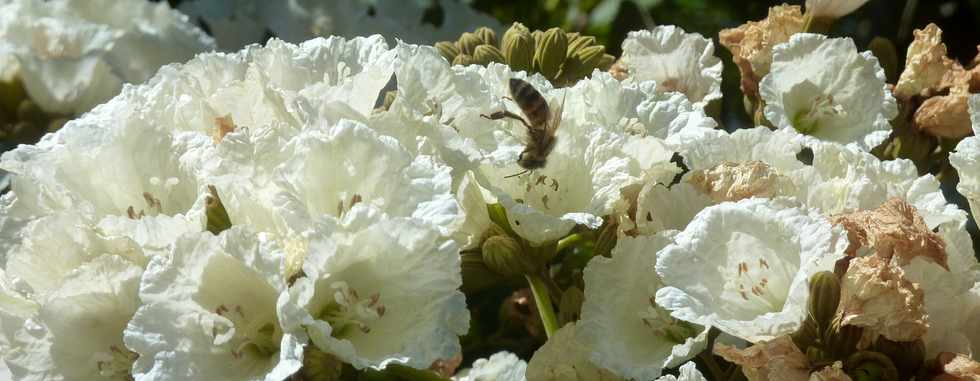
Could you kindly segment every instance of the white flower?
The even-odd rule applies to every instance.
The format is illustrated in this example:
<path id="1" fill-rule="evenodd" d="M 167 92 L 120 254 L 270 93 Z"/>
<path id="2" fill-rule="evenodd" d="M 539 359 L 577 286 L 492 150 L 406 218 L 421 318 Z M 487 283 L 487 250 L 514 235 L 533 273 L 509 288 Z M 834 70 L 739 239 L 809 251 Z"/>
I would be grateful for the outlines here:
<path id="1" fill-rule="evenodd" d="M 572 322 L 559 329 L 535 352 L 527 366 L 527 378 L 531 380 L 552 381 L 613 381 L 621 379 L 610 371 L 596 366 L 591 359 L 591 348 L 585 346 L 578 334 L 577 323 Z"/>
<path id="2" fill-rule="evenodd" d="M 960 180 L 957 186 L 957 190 L 966 197 L 969 202 L 973 216 L 980 216 L 980 138 L 973 136 L 963 139 L 957 146 L 955 152 L 950 154 L 950 162 L 957 170 Z M 980 130 L 980 93 L 972 96 L 968 99 L 972 128 L 975 134 Z"/>
<path id="3" fill-rule="evenodd" d="M 762 99 L 766 102 L 765 117 L 779 128 L 796 130 L 815 139 L 857 146 L 867 151 L 882 143 L 890 133 L 889 121 L 897 115 L 897 103 L 886 86 L 884 72 L 871 52 L 858 52 L 851 38 L 828 38 L 824 35 L 801 33 L 792 36 L 789 42 L 775 46 L 770 72 L 760 82 L 760 92 Z"/>
<path id="4" fill-rule="evenodd" d="M 399 46 L 400 55 L 406 59 L 426 62 L 427 66 L 405 64 L 399 71 L 399 94 L 390 112 L 402 112 L 399 98 L 416 105 L 415 110 L 422 110 L 425 104 L 443 105 L 430 113 L 438 127 L 427 126 L 426 139 L 436 146 L 435 151 L 454 168 L 454 173 L 461 177 L 469 170 L 485 192 L 474 192 L 487 196 L 485 203 L 500 203 L 506 208 L 511 227 L 535 246 L 563 237 L 576 223 L 597 228 L 603 216 L 610 214 L 623 186 L 646 180 L 667 181 L 677 169 L 669 160 L 672 154 L 661 139 L 667 138 L 671 129 L 698 128 L 708 123 L 701 110 L 696 110 L 681 96 L 659 96 L 653 93 L 652 83 L 630 84 L 617 81 L 607 74 L 600 73 L 567 89 L 554 89 L 538 75 L 527 79 L 549 102 L 554 112 L 563 100 L 564 111 L 554 150 L 548 155 L 546 166 L 525 175 L 507 177 L 525 171 L 517 163 L 517 158 L 525 148 L 526 127 L 516 120 L 490 121 L 479 116 L 503 109 L 521 113 L 516 105 L 502 98 L 509 95 L 508 82 L 512 77 L 523 78 L 502 65 L 449 67 L 448 63 L 423 59 L 438 54 L 433 48 L 412 50 Z M 480 204 L 462 199 L 461 204 Z M 452 127 L 447 134 L 442 125 Z"/>
<path id="5" fill-rule="evenodd" d="M 451 379 L 455 381 L 521 381 L 525 380 L 525 372 L 528 364 L 512 353 L 508 352 L 499 352 L 492 355 L 488 358 L 476 359 L 471 368 L 461 371 Z"/>
<path id="6" fill-rule="evenodd" d="M 5 354 L 8 365 L 17 380 L 123 380 L 132 379 L 130 370 L 137 355 L 123 345 L 123 331 L 139 304 L 138 291 L 142 268 L 124 259 L 114 256 L 102 256 L 80 266 L 68 276 L 60 287 L 49 294 L 41 303 L 35 317 L 27 321 L 14 338 L 13 348 Z"/>
<path id="7" fill-rule="evenodd" d="M 457 243 L 440 235 L 434 228 L 415 219 L 386 217 L 368 204 L 357 204 L 339 220 L 329 217 L 322 219 L 309 246 L 309 253 L 303 267 L 305 276 L 296 281 L 279 304 L 288 332 L 307 332 L 317 348 L 359 368 L 383 369 L 391 363 L 426 369 L 433 361 L 450 357 L 461 350 L 457 337 L 467 332 L 469 321 L 463 294 L 457 290 L 462 284 Z"/>
<path id="8" fill-rule="evenodd" d="M 125 344 L 139 356 L 133 368 L 136 378 L 158 380 L 210 379 L 217 380 L 283 380 L 301 367 L 305 336 L 284 332 L 277 314 L 277 300 L 287 286 L 280 270 L 284 259 L 282 249 L 265 235 L 252 233 L 249 229 L 235 226 L 217 236 L 207 232 L 186 235 L 176 242 L 169 257 L 154 257 L 147 268 L 140 285 L 139 299 L 143 302 L 125 331 Z"/>
<path id="9" fill-rule="evenodd" d="M 722 99 L 721 82 L 722 62 L 714 54 L 714 45 L 712 41 L 696 33 L 687 33 L 681 28 L 671 25 L 657 27 L 652 30 L 632 31 L 623 43 L 623 51 L 620 63 L 627 69 L 631 78 L 638 81 L 653 80 L 657 82 L 657 92 L 675 91 L 684 94 L 691 102 L 703 106 L 712 101 Z"/>
<path id="10" fill-rule="evenodd" d="M 9 55 L 15 57 L 19 65 L 19 73 L 30 96 L 44 111 L 62 113 L 80 113 L 88 110 L 117 94 L 124 83 L 139 83 L 150 77 L 160 67 L 168 63 L 185 61 L 197 53 L 213 49 L 214 41 L 179 13 L 162 3 L 156 4 L 140 0 L 53 1 L 15 0 L 1 6 L 0 13 L 12 16 L 0 19 L 0 56 Z"/>
<path id="11" fill-rule="evenodd" d="M 701 373 L 693 362 L 687 362 L 679 367 L 679 376 L 668 375 L 658 378 L 657 381 L 708 381 Z"/>
<path id="12" fill-rule="evenodd" d="M 197 0 L 182 3 L 179 9 L 191 16 L 203 20 L 214 34 L 221 49 L 234 51 L 253 43 L 262 43 L 269 32 L 282 39 L 296 43 L 320 36 L 332 36 L 351 37 L 375 34 L 382 34 L 390 38 L 418 44 L 430 44 L 440 40 L 455 40 L 461 33 L 471 31 L 480 26 L 487 26 L 499 30 L 501 25 L 492 17 L 479 13 L 463 2 L 446 2 L 438 5 L 443 15 L 441 26 L 433 25 L 424 19 L 429 3 L 412 1 L 408 2 L 385 0 L 339 0 L 327 2 L 307 0 L 291 0 L 273 3 L 253 0 L 237 0 L 230 4 L 217 0 Z"/>
<path id="13" fill-rule="evenodd" d="M 851 13 L 865 4 L 869 0 L 805 0 L 806 16 L 817 18 L 825 18 L 836 19 Z"/>
<path id="14" fill-rule="evenodd" d="M 753 342 L 770 339 L 795 332 L 805 317 L 809 276 L 815 272 L 832 269 L 834 261 L 840 258 L 847 246 L 846 235 L 838 228 L 832 228 L 828 220 L 815 211 L 792 206 L 790 200 L 753 198 L 733 203 L 727 202 L 705 209 L 675 238 L 675 242 L 659 252 L 655 270 L 666 286 L 657 291 L 656 302 L 671 312 L 672 317 L 688 322 L 715 327 L 733 336 Z"/>
<path id="15" fill-rule="evenodd" d="M 599 367 L 605 368 L 624 378 L 648 380 L 661 375 L 662 369 L 676 366 L 700 353 L 707 345 L 707 328 L 674 319 L 669 312 L 658 306 L 655 296 L 664 284 L 654 272 L 658 251 L 671 243 L 672 232 L 653 236 L 642 236 L 635 238 L 621 237 L 613 251 L 611 259 L 600 257 L 593 258 L 584 270 L 585 292 L 585 301 L 576 331 L 584 345 L 591 350 L 591 360 Z"/>

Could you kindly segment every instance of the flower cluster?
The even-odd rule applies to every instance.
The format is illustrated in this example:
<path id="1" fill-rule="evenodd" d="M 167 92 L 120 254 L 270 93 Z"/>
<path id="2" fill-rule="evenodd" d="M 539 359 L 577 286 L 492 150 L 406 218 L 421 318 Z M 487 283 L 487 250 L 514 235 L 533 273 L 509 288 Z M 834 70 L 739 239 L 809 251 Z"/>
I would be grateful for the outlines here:
<path id="1" fill-rule="evenodd" d="M 510 381 L 619 380 L 696 381 L 712 379 L 783 380 L 934 380 L 979 378 L 980 268 L 967 229 L 968 214 L 946 200 L 936 176 L 922 175 L 910 159 L 883 160 L 873 152 L 890 138 L 900 95 L 873 54 L 859 51 L 852 40 L 812 33 L 865 3 L 861 1 L 807 1 L 807 14 L 792 5 L 772 8 L 769 19 L 722 32 L 721 43 L 733 52 L 757 127 L 726 132 L 708 114 L 720 96 L 722 63 L 711 40 L 670 25 L 630 34 L 615 65 L 591 38 L 553 29 L 536 36 L 517 23 L 498 42 L 491 27 L 433 46 L 386 41 L 384 36 L 314 38 L 298 44 L 276 39 L 231 53 L 202 53 L 182 64 L 163 66 L 150 80 L 131 86 L 32 145 L 23 145 L 0 156 L 0 168 L 14 174 L 11 190 L 0 197 L 0 356 L 17 380 L 405 380 Z M 977 138 L 967 138 L 950 158 L 961 174 L 960 190 L 978 210 L 980 191 Z M 228 16 L 207 13 L 209 1 L 188 2 L 215 28 Z M 235 10 L 284 21 L 252 1 Z M 974 130 L 980 131 L 980 96 L 968 98 Z M 108 52 L 91 63 L 115 69 Z M 476 63 L 459 57 L 496 56 Z"/>

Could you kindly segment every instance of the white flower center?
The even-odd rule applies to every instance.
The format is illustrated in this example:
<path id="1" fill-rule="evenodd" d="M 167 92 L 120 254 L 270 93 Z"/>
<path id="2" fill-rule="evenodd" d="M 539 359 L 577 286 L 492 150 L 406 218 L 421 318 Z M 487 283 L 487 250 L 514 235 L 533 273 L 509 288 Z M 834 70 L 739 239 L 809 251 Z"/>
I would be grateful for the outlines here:
<path id="1" fill-rule="evenodd" d="M 234 358 L 239 359 L 246 355 L 252 355 L 267 357 L 278 352 L 283 333 L 278 324 L 274 313 L 258 313 L 248 312 L 240 305 L 227 306 L 223 304 L 216 308 L 215 313 L 228 320 L 232 325 L 221 327 L 216 325 L 212 333 L 216 345 L 228 344 L 232 348 L 231 353 Z"/>
<path id="2" fill-rule="evenodd" d="M 846 112 L 842 106 L 834 103 L 833 95 L 819 95 L 811 100 L 808 108 L 804 108 L 796 113 L 793 117 L 792 123 L 795 129 L 804 134 L 812 134 L 828 119 L 840 118 L 846 116 Z"/>
<path id="3" fill-rule="evenodd" d="M 133 380 L 131 373 L 132 366 L 138 357 L 138 354 L 116 345 L 110 345 L 108 352 L 101 352 L 96 355 L 97 360 L 96 365 L 100 375 L 111 379 L 122 380 Z"/>
<path id="4" fill-rule="evenodd" d="M 640 318 L 645 326 L 652 330 L 656 336 L 665 338 L 676 344 L 683 344 L 687 338 L 696 336 L 697 330 L 692 324 L 678 320 L 670 316 L 669 312 L 657 305 L 654 297 L 650 297 L 649 304 L 644 312 L 640 313 Z"/>
<path id="5" fill-rule="evenodd" d="M 356 290 L 350 287 L 346 282 L 338 281 L 329 285 L 333 295 L 333 301 L 325 306 L 321 311 L 319 319 L 327 321 L 333 329 L 333 336 L 339 338 L 344 337 L 350 333 L 353 328 L 365 333 L 370 332 L 369 324 L 382 318 L 385 313 L 385 307 L 380 301 L 380 294 L 376 293 L 364 299 L 360 298 Z"/>
<path id="6" fill-rule="evenodd" d="M 781 259 L 777 253 L 784 249 L 771 247 L 758 238 L 748 234 L 737 232 L 732 234 L 726 248 L 732 256 L 730 264 L 731 268 L 724 287 L 725 293 L 736 300 L 740 299 L 748 305 L 751 310 L 758 312 L 773 312 L 782 310 L 790 287 L 789 282 L 797 271 L 786 261 Z"/>

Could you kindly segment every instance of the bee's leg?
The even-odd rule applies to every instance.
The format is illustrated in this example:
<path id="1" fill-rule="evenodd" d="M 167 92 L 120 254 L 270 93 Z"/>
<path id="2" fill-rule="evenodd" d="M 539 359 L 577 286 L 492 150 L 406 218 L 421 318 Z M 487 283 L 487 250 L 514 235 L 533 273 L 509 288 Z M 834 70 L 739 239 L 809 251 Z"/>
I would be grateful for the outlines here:
<path id="1" fill-rule="evenodd" d="M 526 174 L 532 172 L 529 170 L 525 170 L 515 174 L 506 176 L 504 177 L 505 179 L 508 178 L 518 177 L 518 176 Z"/>
<path id="2" fill-rule="evenodd" d="M 480 114 L 481 117 L 491 120 L 497 120 L 507 118 L 515 119 L 521 121 L 528 129 L 532 129 L 532 126 L 521 116 L 505 110 L 501 110 L 490 114 L 491 115 Z"/>

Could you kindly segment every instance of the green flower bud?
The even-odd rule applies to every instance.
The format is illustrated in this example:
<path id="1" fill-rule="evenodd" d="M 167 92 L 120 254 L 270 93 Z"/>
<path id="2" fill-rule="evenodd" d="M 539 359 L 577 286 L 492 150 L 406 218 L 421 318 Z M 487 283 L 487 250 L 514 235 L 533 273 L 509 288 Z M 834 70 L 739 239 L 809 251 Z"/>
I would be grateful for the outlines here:
<path id="1" fill-rule="evenodd" d="M 848 357 L 844 364 L 844 368 L 847 374 L 856 381 L 872 380 L 889 381 L 899 381 L 899 375 L 898 371 L 891 359 L 881 353 L 869 351 L 860 351 Z"/>
<path id="2" fill-rule="evenodd" d="M 460 50 L 453 42 L 445 41 L 439 41 L 434 46 L 447 61 L 452 62 L 456 56 L 460 54 Z"/>
<path id="3" fill-rule="evenodd" d="M 489 269 L 484 263 L 482 254 L 477 250 L 472 252 L 465 252 L 460 254 L 462 279 L 463 283 L 462 288 L 465 293 L 470 293 L 479 291 L 487 288 L 499 282 L 501 278 L 498 274 Z"/>
<path id="4" fill-rule="evenodd" d="M 209 195 L 206 199 L 206 221 L 207 230 L 213 234 L 217 235 L 226 230 L 232 226 L 230 219 L 224 206 L 217 192 L 216 188 L 212 185 L 208 185 L 207 187 Z"/>
<path id="5" fill-rule="evenodd" d="M 451 64 L 456 65 L 464 65 L 462 66 L 470 65 L 476 63 L 473 57 L 467 54 L 461 54 L 457 56 L 456 56 Z"/>
<path id="6" fill-rule="evenodd" d="M 579 320 L 581 313 L 581 308 L 585 298 L 583 291 L 577 287 L 572 286 L 562 293 L 559 305 L 559 315 L 558 313 L 559 326 L 564 326 L 565 324 Z"/>
<path id="7" fill-rule="evenodd" d="M 36 136 L 36 128 L 31 123 L 20 121 L 10 126 L 9 132 L 9 137 L 13 140 L 20 143 L 33 143 L 31 141 L 34 136 Z"/>
<path id="8" fill-rule="evenodd" d="M 10 81 L 0 81 L 0 107 L 9 114 L 11 115 L 15 114 L 18 106 L 27 96 L 25 88 L 19 78 L 16 78 Z"/>
<path id="9" fill-rule="evenodd" d="M 24 99 L 18 106 L 16 114 L 18 119 L 21 121 L 28 122 L 34 124 L 42 124 L 44 117 L 44 113 L 35 103 L 28 99 Z"/>
<path id="10" fill-rule="evenodd" d="M 619 226 L 617 222 L 609 218 L 602 226 L 596 239 L 593 252 L 595 256 L 599 256 L 610 257 L 612 249 L 615 247 L 618 239 L 618 230 Z"/>
<path id="11" fill-rule="evenodd" d="M 898 73 L 899 63 L 895 45 L 889 39 L 879 36 L 872 39 L 868 46 L 868 48 L 880 63 L 886 75 L 887 83 L 895 83 L 898 78 Z"/>
<path id="12" fill-rule="evenodd" d="M 583 36 L 576 34 L 574 38 L 568 38 L 569 42 L 568 47 L 567 56 L 570 57 L 574 56 L 581 49 L 595 45 L 596 41 L 595 37 L 589 36 Z"/>
<path id="13" fill-rule="evenodd" d="M 534 58 L 534 66 L 541 74 L 550 79 L 556 78 L 560 71 L 567 54 L 568 42 L 564 31 L 558 28 L 552 28 L 545 32 L 537 43 Z"/>
<path id="14" fill-rule="evenodd" d="M 482 45 L 483 41 L 481 37 L 474 33 L 464 32 L 456 43 L 457 47 L 462 54 L 473 55 L 477 46 Z"/>
<path id="15" fill-rule="evenodd" d="M 532 69 L 535 46 L 533 38 L 529 30 L 521 24 L 515 22 L 505 33 L 501 44 L 502 52 L 509 66 L 516 71 L 529 71 Z"/>
<path id="16" fill-rule="evenodd" d="M 829 328 L 824 331 L 823 340 L 825 344 L 825 348 L 829 351 L 836 357 L 845 357 L 857 351 L 857 346 L 861 339 L 864 332 L 862 327 L 850 325 L 839 326 L 839 322 L 835 321 Z"/>
<path id="17" fill-rule="evenodd" d="M 524 250 L 518 241 L 507 236 L 494 236 L 485 240 L 482 246 L 482 256 L 484 264 L 493 271 L 504 276 L 514 276 L 535 273 L 539 270 L 540 265 L 534 256 Z"/>
<path id="18" fill-rule="evenodd" d="M 807 347 L 805 353 L 810 363 L 819 363 L 827 361 L 830 357 L 828 353 L 819 348 L 812 346 Z"/>
<path id="19" fill-rule="evenodd" d="M 519 237 L 511 227 L 507 216 L 506 209 L 501 204 L 497 203 L 498 204 L 488 204 L 487 209 L 490 220 L 498 227 L 502 229 L 507 234 L 513 237 Z M 498 233 L 493 235 L 499 235 Z"/>
<path id="20" fill-rule="evenodd" d="M 796 346 L 802 351 L 805 351 L 809 347 L 817 345 L 820 340 L 821 335 L 819 330 L 816 327 L 816 323 L 809 317 L 804 321 L 799 330 L 791 335 L 791 338 Z"/>
<path id="21" fill-rule="evenodd" d="M 314 345 L 308 345 L 304 348 L 303 361 L 303 365 L 299 373 L 302 380 L 315 381 L 337 381 L 342 379 L 343 367 L 343 362 L 331 355 L 320 350 Z"/>
<path id="22" fill-rule="evenodd" d="M 50 121 L 47 126 L 47 132 L 52 133 L 57 131 L 61 129 L 69 120 L 65 118 L 57 118 Z"/>
<path id="23" fill-rule="evenodd" d="M 496 46 L 497 44 L 496 33 L 491 29 L 487 27 L 480 27 L 473 33 L 476 35 L 483 41 L 483 44 L 492 45 Z"/>
<path id="24" fill-rule="evenodd" d="M 880 336 L 874 346 L 875 350 L 891 358 L 894 362 L 901 374 L 915 374 L 923 364 L 925 360 L 925 350 L 924 343 L 921 339 L 911 342 L 900 342 L 892 341 Z"/>
<path id="25" fill-rule="evenodd" d="M 559 83 L 572 83 L 586 77 L 594 71 L 598 66 L 604 55 L 604 47 L 600 45 L 596 45 L 579 49 L 574 55 L 567 58 L 562 68 Z"/>
<path id="26" fill-rule="evenodd" d="M 612 55 L 608 54 L 604 54 L 598 64 L 598 68 L 603 71 L 609 71 L 615 63 L 617 59 Z"/>
<path id="27" fill-rule="evenodd" d="M 838 307 L 840 299 L 840 281 L 834 273 L 829 271 L 823 271 L 815 274 L 810 278 L 808 308 L 809 314 L 817 324 L 821 330 L 829 327 Z"/>
<path id="28" fill-rule="evenodd" d="M 477 47 L 473 57 L 477 64 L 485 65 L 492 62 L 505 63 L 506 61 L 501 51 L 497 47 L 490 45 L 481 45 Z"/>

